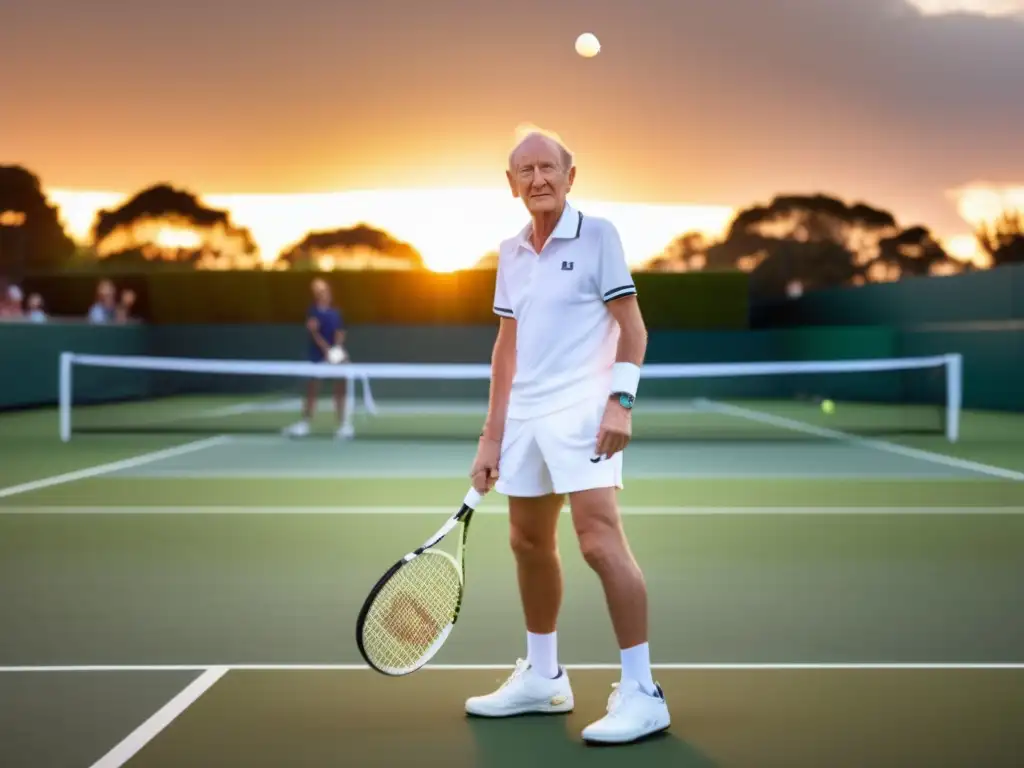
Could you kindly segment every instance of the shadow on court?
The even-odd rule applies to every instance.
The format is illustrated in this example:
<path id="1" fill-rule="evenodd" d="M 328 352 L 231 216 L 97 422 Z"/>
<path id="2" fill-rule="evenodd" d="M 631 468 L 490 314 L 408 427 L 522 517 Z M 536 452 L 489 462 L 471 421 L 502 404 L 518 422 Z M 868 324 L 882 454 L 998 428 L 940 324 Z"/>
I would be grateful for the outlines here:
<path id="1" fill-rule="evenodd" d="M 476 718 L 467 718 L 467 726 L 476 747 L 477 765 L 516 768 L 531 764 L 549 764 L 571 765 L 578 763 L 597 768 L 622 765 L 624 760 L 637 761 L 646 766 L 671 766 L 681 768 L 711 768 L 717 764 L 671 731 L 654 736 L 637 745 L 623 746 L 582 745 L 579 732 L 589 721 L 599 716 L 599 711 L 594 717 L 584 718 L 578 712 L 568 716 L 527 716 L 499 721 Z"/>
<path id="2" fill-rule="evenodd" d="M 668 733 L 627 747 L 584 746 L 580 730 L 603 711 L 614 671 L 571 671 L 578 707 L 570 715 L 490 720 L 466 717 L 462 708 L 465 697 L 491 689 L 505 675 L 500 671 L 426 670 L 406 678 L 388 679 L 368 671 L 271 670 L 230 672 L 127 762 L 127 768 L 164 768 L 190 766 L 322 768 L 421 765 L 521 768 L 529 764 L 597 767 L 630 764 L 679 768 L 760 767 L 966 766 L 992 768 L 1019 766 L 1024 752 L 1024 670 L 796 670 L 741 670 L 657 671 L 671 702 L 674 724 Z M 150 709 L 137 712 L 137 723 L 153 714 Z M 89 765 L 99 756 L 94 754 L 77 764 Z"/>

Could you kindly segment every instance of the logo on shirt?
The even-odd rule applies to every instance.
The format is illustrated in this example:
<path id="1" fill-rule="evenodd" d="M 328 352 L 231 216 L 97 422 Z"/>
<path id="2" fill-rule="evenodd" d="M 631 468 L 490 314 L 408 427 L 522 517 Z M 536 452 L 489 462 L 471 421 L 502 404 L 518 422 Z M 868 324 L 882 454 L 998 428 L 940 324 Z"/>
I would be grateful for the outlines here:
<path id="1" fill-rule="evenodd" d="M 561 271 L 572 271 L 574 267 L 574 262 L 568 261 L 561 261 Z"/>

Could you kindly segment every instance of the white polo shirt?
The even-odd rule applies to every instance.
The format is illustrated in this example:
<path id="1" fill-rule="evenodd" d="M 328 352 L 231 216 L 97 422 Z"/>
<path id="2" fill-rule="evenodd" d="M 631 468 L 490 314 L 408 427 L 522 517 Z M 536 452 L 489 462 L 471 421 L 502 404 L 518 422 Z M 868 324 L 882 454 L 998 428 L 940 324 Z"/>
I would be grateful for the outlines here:
<path id="1" fill-rule="evenodd" d="M 611 221 L 583 215 L 567 203 L 556 227 L 538 255 L 530 242 L 531 224 L 500 245 L 493 312 L 517 320 L 516 366 L 507 417 L 522 420 L 548 414 L 609 393 L 612 367 L 616 359 L 619 328 L 606 303 L 637 293 L 619 235 Z"/>

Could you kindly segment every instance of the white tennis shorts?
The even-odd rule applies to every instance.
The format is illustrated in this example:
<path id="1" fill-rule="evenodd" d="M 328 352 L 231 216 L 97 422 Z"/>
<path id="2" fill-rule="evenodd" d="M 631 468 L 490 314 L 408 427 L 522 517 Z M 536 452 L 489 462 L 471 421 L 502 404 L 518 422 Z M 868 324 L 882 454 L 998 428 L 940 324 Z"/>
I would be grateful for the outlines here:
<path id="1" fill-rule="evenodd" d="M 623 453 L 619 452 L 608 458 L 596 456 L 597 438 L 601 420 L 608 401 L 606 396 L 596 401 L 590 400 L 550 414 L 528 419 L 507 419 L 504 431 L 496 491 L 507 496 L 534 497 L 554 493 L 563 494 L 603 487 L 622 488 Z"/>

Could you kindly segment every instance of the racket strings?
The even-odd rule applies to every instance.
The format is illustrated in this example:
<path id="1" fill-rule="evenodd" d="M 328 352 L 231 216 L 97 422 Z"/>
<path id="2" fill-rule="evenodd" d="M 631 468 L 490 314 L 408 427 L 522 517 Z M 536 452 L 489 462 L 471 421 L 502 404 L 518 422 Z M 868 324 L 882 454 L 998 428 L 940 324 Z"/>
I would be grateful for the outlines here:
<path id="1" fill-rule="evenodd" d="M 363 641 L 366 652 L 374 664 L 380 668 L 396 672 L 414 668 L 443 635 L 453 618 L 462 590 L 461 574 L 454 561 L 444 554 L 428 550 L 402 567 L 386 583 L 376 597 L 367 614 L 363 632 Z"/>

